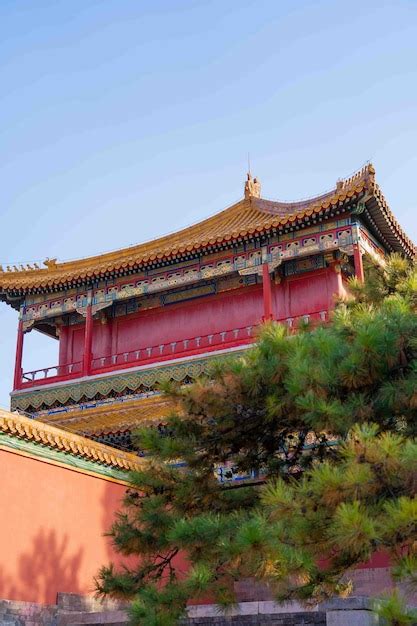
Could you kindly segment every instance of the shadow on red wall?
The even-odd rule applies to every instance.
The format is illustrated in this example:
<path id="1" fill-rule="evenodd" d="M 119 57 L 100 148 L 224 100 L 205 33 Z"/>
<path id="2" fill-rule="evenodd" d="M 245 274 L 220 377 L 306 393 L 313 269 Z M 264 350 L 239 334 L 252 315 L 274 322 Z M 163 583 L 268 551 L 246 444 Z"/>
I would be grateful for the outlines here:
<path id="1" fill-rule="evenodd" d="M 117 502 L 114 492 L 109 485 L 104 494 L 102 499 L 103 507 L 103 516 L 102 518 L 103 534 L 108 533 L 111 529 L 113 523 L 116 519 L 116 513 L 124 510 L 122 496 Z M 107 537 L 107 561 L 101 565 L 108 565 L 112 562 L 118 570 L 124 566 L 134 569 L 140 564 L 140 555 L 138 554 L 127 557 L 120 555 L 116 551 L 113 543 L 111 537 Z M 185 576 L 189 568 L 189 564 L 184 553 L 180 553 L 173 559 L 173 565 L 180 579 Z M 203 596 L 190 601 L 191 604 L 205 604 L 210 603 L 214 600 L 208 596 Z M 126 487 L 124 494 L 128 488 Z"/>
<path id="2" fill-rule="evenodd" d="M 25 598 L 29 595 L 38 598 L 40 602 L 48 603 L 51 599 L 51 589 L 55 588 L 57 579 L 60 581 L 61 591 L 77 593 L 82 592 L 78 579 L 78 573 L 83 556 L 81 547 L 74 553 L 69 553 L 67 536 L 60 537 L 57 530 L 53 529 L 46 530 L 42 529 L 34 536 L 33 544 L 30 552 L 23 553 L 19 556 L 18 569 L 18 575 L 13 582 L 0 566 L 0 598 L 9 598 L 14 599 Z"/>
<path id="3" fill-rule="evenodd" d="M 101 533 L 104 538 L 105 536 L 106 555 L 108 560 L 106 563 L 102 563 L 101 565 L 106 565 L 112 562 L 119 565 L 123 559 L 116 551 L 111 537 L 106 536 L 110 531 L 113 523 L 115 522 L 117 512 L 123 511 L 123 498 L 128 488 L 127 486 L 117 493 L 115 491 L 112 483 L 107 483 L 101 499 L 102 510 L 101 525 Z"/>

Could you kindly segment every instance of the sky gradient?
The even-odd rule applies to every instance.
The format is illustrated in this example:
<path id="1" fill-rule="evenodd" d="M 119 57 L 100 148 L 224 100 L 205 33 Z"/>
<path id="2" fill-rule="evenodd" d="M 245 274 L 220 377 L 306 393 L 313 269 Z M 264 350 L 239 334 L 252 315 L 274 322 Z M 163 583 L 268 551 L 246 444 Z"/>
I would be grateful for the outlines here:
<path id="1" fill-rule="evenodd" d="M 0 5 L 0 189 L 1 239 L 0 262 L 4 265 L 56 257 L 61 260 L 91 255 L 139 242 L 176 230 L 221 210 L 242 196 L 249 151 L 253 173 L 262 181 L 262 197 L 292 201 L 323 192 L 370 160 L 374 163 L 378 182 L 406 233 L 417 241 L 416 199 L 417 157 L 417 1 L 413 0 L 336 2 L 332 1 L 220 0 L 133 0 L 1 0 Z M 3 303 L 0 308 L 0 406 L 8 408 L 14 363 L 17 314 Z M 54 365 L 57 358 L 56 342 L 36 333 L 25 336 L 24 369 Z"/>

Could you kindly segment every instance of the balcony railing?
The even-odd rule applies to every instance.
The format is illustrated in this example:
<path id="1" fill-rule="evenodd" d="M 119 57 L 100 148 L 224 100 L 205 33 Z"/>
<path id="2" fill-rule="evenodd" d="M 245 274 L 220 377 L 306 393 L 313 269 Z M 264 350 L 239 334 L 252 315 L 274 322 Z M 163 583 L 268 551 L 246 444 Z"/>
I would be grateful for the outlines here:
<path id="1" fill-rule="evenodd" d="M 171 359 L 186 355 L 221 349 L 252 342 L 255 326 L 248 326 L 229 330 L 159 344 L 131 351 L 127 351 L 112 355 L 92 359 L 92 371 L 105 369 L 109 368 L 113 369 L 139 363 L 144 365 L 145 363 Z"/>
<path id="2" fill-rule="evenodd" d="M 111 355 L 92 358 L 89 375 L 94 375 L 134 367 L 192 356 L 252 344 L 256 337 L 258 325 L 248 326 L 221 331 L 140 348 Z M 64 381 L 85 376 L 82 360 L 73 363 L 49 367 L 22 373 L 21 388 L 24 388 Z M 328 311 L 322 310 L 300 316 L 290 317 L 276 321 L 286 324 L 291 331 L 295 331 L 303 323 L 318 324 L 328 322 Z"/>
<path id="3" fill-rule="evenodd" d="M 82 361 L 78 361 L 67 365 L 57 365 L 22 373 L 22 385 L 29 386 L 33 386 L 46 379 L 54 378 L 55 379 L 60 378 L 67 379 L 65 378 L 79 377 L 82 373 Z"/>

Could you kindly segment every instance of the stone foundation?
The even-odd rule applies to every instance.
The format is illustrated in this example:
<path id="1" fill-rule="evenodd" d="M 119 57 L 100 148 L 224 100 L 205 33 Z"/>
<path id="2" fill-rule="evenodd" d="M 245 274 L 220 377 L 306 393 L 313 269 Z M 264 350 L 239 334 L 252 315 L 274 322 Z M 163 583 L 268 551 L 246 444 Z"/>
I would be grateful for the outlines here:
<path id="1" fill-rule="evenodd" d="M 75 626 L 79 624 L 108 624 L 126 626 L 128 618 L 123 604 L 109 600 L 103 602 L 96 600 L 92 597 L 66 593 L 58 593 L 56 605 L 42 605 L 35 603 L 6 600 L 0 600 L 0 626 Z"/>
<path id="2" fill-rule="evenodd" d="M 337 599 L 313 607 L 309 610 L 295 602 L 278 605 L 271 601 L 241 602 L 226 614 L 222 614 L 215 605 L 201 605 L 189 606 L 189 618 L 182 621 L 181 626 L 334 626 L 378 626 L 378 620 L 370 609 L 369 598 L 354 597 L 345 600 Z M 128 626 L 128 617 L 125 605 L 113 601 L 100 602 L 90 597 L 80 596 L 76 594 L 58 594 L 56 605 L 41 605 L 32 603 L 12 601 L 0 601 L 0 626 L 95 626 L 103 624 L 109 626 Z"/>
<path id="3" fill-rule="evenodd" d="M 41 605 L 34 603 L 23 602 L 7 600 L 0 600 L 0 626 L 55 626 L 57 623 L 58 606 L 54 605 Z"/>
<path id="4" fill-rule="evenodd" d="M 288 615 L 269 615 L 222 617 L 214 618 L 200 618 L 183 622 L 183 626 L 326 626 L 326 614 L 295 613 Z M 343 626 L 354 626 L 350 622 L 346 622 Z"/>
<path id="5" fill-rule="evenodd" d="M 241 602 L 226 614 L 222 614 L 216 606 L 210 605 L 194 606 L 189 608 L 189 619 L 182 621 L 182 626 L 258 626 L 262 625 L 281 626 L 326 626 L 326 613 L 315 607 L 309 611 L 297 603 L 289 603 L 278 605 L 271 601 L 262 601 L 258 602 Z"/>

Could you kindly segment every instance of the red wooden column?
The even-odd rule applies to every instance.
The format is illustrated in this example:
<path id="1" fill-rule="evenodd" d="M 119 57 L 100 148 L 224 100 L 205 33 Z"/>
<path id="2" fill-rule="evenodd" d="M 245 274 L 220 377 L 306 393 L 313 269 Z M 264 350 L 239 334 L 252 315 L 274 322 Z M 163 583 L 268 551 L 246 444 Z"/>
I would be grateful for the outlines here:
<path id="1" fill-rule="evenodd" d="M 22 367 L 23 345 L 24 340 L 23 321 L 24 320 L 20 319 L 18 325 L 16 350 L 15 359 L 14 382 L 13 389 L 16 390 L 20 389 L 22 381 L 22 376 L 23 372 Z"/>
<path id="2" fill-rule="evenodd" d="M 91 373 L 92 349 L 93 329 L 92 301 L 92 295 L 90 291 L 87 297 L 86 318 L 84 340 L 83 365 L 83 376 L 89 376 Z"/>
<path id="3" fill-rule="evenodd" d="M 335 290 L 332 296 L 339 297 L 343 296 L 345 291 L 344 288 L 341 268 L 340 261 L 334 258 L 331 252 L 328 257 L 324 259 L 327 261 L 329 268 L 333 271 L 336 278 Z"/>
<path id="4" fill-rule="evenodd" d="M 355 276 L 360 282 L 364 282 L 364 272 L 362 256 L 359 243 L 354 243 L 353 246 L 354 256 L 354 260 Z"/>
<path id="5" fill-rule="evenodd" d="M 272 308 L 272 289 L 271 280 L 268 263 L 267 261 L 264 261 L 262 265 L 263 289 L 263 298 L 264 312 L 263 321 L 268 321 L 273 319 Z"/>

